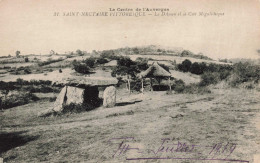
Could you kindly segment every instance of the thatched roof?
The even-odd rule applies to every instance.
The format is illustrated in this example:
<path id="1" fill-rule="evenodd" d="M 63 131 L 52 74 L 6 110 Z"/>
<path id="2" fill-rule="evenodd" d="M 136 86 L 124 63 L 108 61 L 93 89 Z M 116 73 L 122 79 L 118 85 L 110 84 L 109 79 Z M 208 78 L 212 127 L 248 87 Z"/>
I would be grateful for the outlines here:
<path id="1" fill-rule="evenodd" d="M 170 77 L 171 75 L 171 73 L 167 71 L 159 65 L 158 64 L 157 62 L 154 62 L 148 69 L 142 72 L 138 75 L 141 78 L 158 77 Z"/>

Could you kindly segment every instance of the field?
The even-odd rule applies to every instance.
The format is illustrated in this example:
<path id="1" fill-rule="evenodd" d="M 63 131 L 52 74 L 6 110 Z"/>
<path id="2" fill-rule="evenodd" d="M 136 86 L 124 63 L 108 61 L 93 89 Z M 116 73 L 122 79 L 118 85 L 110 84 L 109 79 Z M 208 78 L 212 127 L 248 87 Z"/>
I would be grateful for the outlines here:
<path id="1" fill-rule="evenodd" d="M 37 118 L 37 113 L 42 110 L 50 107 L 54 104 L 45 98 L 37 102 L 12 108 L 0 113 L 1 119 L 1 140 L 0 151 L 4 161 L 11 162 L 97 162 L 136 162 L 138 161 L 126 161 L 126 158 L 148 157 L 195 158 L 205 159 L 206 158 L 221 159 L 244 160 L 252 162 L 259 157 L 260 141 L 260 116 L 259 112 L 260 92 L 255 90 L 212 87 L 211 94 L 196 95 L 198 94 L 166 94 L 166 92 L 146 92 L 143 94 L 132 93 L 130 96 L 125 89 L 117 89 L 117 106 L 113 108 L 106 108 L 100 107 L 95 110 L 78 114 L 68 114 L 56 117 Z M 164 138 L 169 138 L 172 143 L 178 143 L 195 144 L 202 147 L 222 143 L 221 152 L 215 150 L 210 154 L 210 150 L 206 148 L 199 148 L 192 152 L 159 152 L 155 155 L 150 149 L 156 151 L 160 146 Z M 122 138 L 133 137 L 135 138 L 127 141 L 131 148 L 140 148 L 144 153 L 139 153 L 135 150 L 129 150 L 120 154 L 118 150 L 118 145 L 108 141 L 113 138 Z M 163 160 L 156 159 L 152 160 L 140 160 L 140 162 L 230 162 L 223 160 Z M 226 151 L 222 152 L 226 143 L 228 147 Z M 231 153 L 231 146 L 234 150 Z"/>

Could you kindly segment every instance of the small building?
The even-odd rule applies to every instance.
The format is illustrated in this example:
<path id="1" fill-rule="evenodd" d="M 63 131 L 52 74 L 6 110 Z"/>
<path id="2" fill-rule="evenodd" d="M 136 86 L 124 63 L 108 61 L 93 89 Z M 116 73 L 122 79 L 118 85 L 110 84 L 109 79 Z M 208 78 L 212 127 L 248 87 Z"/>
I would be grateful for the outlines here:
<path id="1" fill-rule="evenodd" d="M 167 71 L 156 62 L 154 62 L 148 69 L 138 74 L 138 77 L 142 79 L 142 92 L 144 91 L 143 80 L 143 79 L 148 78 L 150 78 L 151 92 L 153 89 L 152 77 L 153 78 L 155 78 L 159 83 L 160 85 L 160 81 L 163 79 L 168 79 L 169 88 L 171 91 L 171 82 L 170 84 L 171 73 Z"/>

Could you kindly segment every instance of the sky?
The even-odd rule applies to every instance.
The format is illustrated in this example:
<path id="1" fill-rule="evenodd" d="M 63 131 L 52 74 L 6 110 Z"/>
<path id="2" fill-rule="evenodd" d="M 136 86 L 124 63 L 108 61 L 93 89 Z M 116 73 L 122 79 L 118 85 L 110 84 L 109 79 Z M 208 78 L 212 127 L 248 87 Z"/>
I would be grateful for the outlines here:
<path id="1" fill-rule="evenodd" d="M 158 45 L 172 47 L 181 47 L 196 53 L 201 53 L 214 59 L 221 58 L 260 58 L 260 38 L 260 0 L 172 0 L 78 0 L 74 1 L 62 0 L 57 1 L 49 0 L 0 0 L 0 56 L 4 56 L 10 54 L 15 56 L 15 51 L 19 50 L 22 55 L 31 54 L 48 54 L 52 50 L 58 53 L 63 53 L 67 51 L 75 51 L 78 49 L 85 51 L 112 49 L 123 47 L 130 47 L 148 45 Z M 213 16 L 206 17 L 200 16 L 190 16 L 168 17 L 156 16 L 134 17 L 97 17 L 75 16 L 62 16 L 63 12 L 108 12 L 110 8 L 169 8 L 169 13 L 180 12 L 191 12 L 195 13 L 204 12 L 211 12 L 224 13 L 224 15 L 219 17 Z M 54 12 L 59 12 L 60 16 L 54 16 Z"/>

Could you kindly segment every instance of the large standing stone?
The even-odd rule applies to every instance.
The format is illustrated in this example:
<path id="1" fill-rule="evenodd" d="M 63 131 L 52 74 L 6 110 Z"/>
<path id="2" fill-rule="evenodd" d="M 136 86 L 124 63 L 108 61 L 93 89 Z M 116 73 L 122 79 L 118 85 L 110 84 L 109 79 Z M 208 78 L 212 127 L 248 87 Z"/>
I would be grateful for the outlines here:
<path id="1" fill-rule="evenodd" d="M 76 104 L 80 104 L 84 103 L 84 95 L 85 91 L 84 93 L 85 90 L 81 88 L 73 87 L 67 87 L 66 101 L 65 105 L 68 105 L 72 103 Z"/>
<path id="2" fill-rule="evenodd" d="M 64 102 L 64 100 L 66 97 L 67 90 L 67 86 L 65 86 L 61 91 L 59 95 L 58 95 L 54 104 L 53 110 L 56 112 L 58 112 L 62 111 Z"/>
<path id="3" fill-rule="evenodd" d="M 106 107 L 111 107 L 115 106 L 116 102 L 116 88 L 113 86 L 109 86 L 111 87 L 107 87 L 104 92 L 103 97 L 103 106 Z"/>

